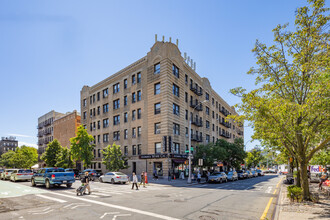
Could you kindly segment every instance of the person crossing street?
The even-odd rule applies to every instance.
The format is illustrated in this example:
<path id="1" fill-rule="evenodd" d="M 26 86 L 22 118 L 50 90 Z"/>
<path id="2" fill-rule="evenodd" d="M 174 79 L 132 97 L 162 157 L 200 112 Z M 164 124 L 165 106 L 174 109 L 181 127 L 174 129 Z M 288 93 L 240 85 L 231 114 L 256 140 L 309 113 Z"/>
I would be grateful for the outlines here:
<path id="1" fill-rule="evenodd" d="M 137 186 L 138 180 L 138 179 L 135 173 L 133 171 L 132 182 L 132 191 L 134 188 L 134 184 L 136 186 L 136 190 L 138 190 L 138 184 Z"/>

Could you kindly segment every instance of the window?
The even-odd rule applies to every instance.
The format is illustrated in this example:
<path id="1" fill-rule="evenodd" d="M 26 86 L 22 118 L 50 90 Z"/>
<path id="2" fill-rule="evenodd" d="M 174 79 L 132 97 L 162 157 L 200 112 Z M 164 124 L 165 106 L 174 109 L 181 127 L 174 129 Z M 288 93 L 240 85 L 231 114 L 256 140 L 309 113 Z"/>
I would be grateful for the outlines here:
<path id="1" fill-rule="evenodd" d="M 185 119 L 188 120 L 188 110 L 185 110 Z"/>
<path id="2" fill-rule="evenodd" d="M 116 141 L 120 140 L 120 131 L 117 131 L 113 132 L 113 140 Z"/>
<path id="3" fill-rule="evenodd" d="M 189 128 L 185 127 L 185 136 L 188 137 L 188 129 Z"/>
<path id="4" fill-rule="evenodd" d="M 98 121 L 97 124 L 97 128 L 100 129 L 101 125 L 101 121 Z"/>
<path id="5" fill-rule="evenodd" d="M 161 143 L 155 143 L 155 154 L 160 154 L 161 152 Z"/>
<path id="6" fill-rule="evenodd" d="M 210 125 L 209 121 L 206 120 L 206 128 L 209 129 Z"/>
<path id="7" fill-rule="evenodd" d="M 107 88 L 103 90 L 103 98 L 106 98 L 108 95 L 108 88 Z"/>
<path id="8" fill-rule="evenodd" d="M 175 65 L 173 63 L 172 71 L 173 69 L 173 73 L 178 79 L 179 77 L 179 68 Z"/>
<path id="9" fill-rule="evenodd" d="M 93 94 L 93 103 L 95 103 L 95 94 Z"/>
<path id="10" fill-rule="evenodd" d="M 206 135 L 206 143 L 209 143 L 210 141 L 210 136 L 208 135 Z"/>
<path id="11" fill-rule="evenodd" d="M 142 129 L 140 125 L 137 129 L 137 136 L 140 137 L 141 135 Z"/>
<path id="12" fill-rule="evenodd" d="M 135 103 L 136 101 L 136 96 L 135 92 L 133 93 L 132 94 L 132 103 Z"/>
<path id="13" fill-rule="evenodd" d="M 128 137 L 128 129 L 125 129 L 124 132 L 124 139 L 127 139 Z"/>
<path id="14" fill-rule="evenodd" d="M 173 103 L 173 114 L 174 114 L 179 116 L 180 114 L 179 110 L 179 106 Z"/>
<path id="15" fill-rule="evenodd" d="M 185 92 L 185 101 L 187 104 L 188 100 L 188 94 L 189 93 Z"/>
<path id="16" fill-rule="evenodd" d="M 212 105 L 214 105 L 214 98 L 212 98 Z"/>
<path id="17" fill-rule="evenodd" d="M 160 134 L 161 124 L 160 122 L 156 123 L 154 125 L 154 133 L 156 134 Z"/>
<path id="18" fill-rule="evenodd" d="M 128 146 L 124 146 L 124 154 L 127 155 L 128 155 Z"/>
<path id="19" fill-rule="evenodd" d="M 179 143 L 175 143 L 174 141 L 173 146 L 173 153 L 180 153 L 180 144 Z"/>
<path id="20" fill-rule="evenodd" d="M 216 125 L 212 124 L 212 131 L 215 131 L 215 126 Z"/>
<path id="21" fill-rule="evenodd" d="M 132 138 L 136 138 L 136 128 L 132 128 Z"/>
<path id="22" fill-rule="evenodd" d="M 107 118 L 108 119 L 104 119 L 103 122 L 103 128 L 105 128 L 109 127 L 109 119 Z"/>
<path id="23" fill-rule="evenodd" d="M 127 79 L 124 79 L 124 89 L 127 89 Z"/>
<path id="24" fill-rule="evenodd" d="M 142 151 L 141 150 L 141 144 L 138 144 L 137 147 L 138 151 L 138 155 L 141 155 Z"/>
<path id="25" fill-rule="evenodd" d="M 137 74 L 137 83 L 141 83 L 141 72 L 140 72 L 138 73 Z"/>
<path id="26" fill-rule="evenodd" d="M 185 74 L 185 84 L 188 84 L 188 76 L 189 75 Z"/>
<path id="27" fill-rule="evenodd" d="M 113 94 L 115 94 L 119 92 L 120 90 L 120 85 L 121 84 L 117 83 L 113 85 Z"/>
<path id="28" fill-rule="evenodd" d="M 116 99 L 118 100 L 114 100 L 113 103 L 113 109 L 119 109 L 120 107 L 120 99 Z"/>
<path id="29" fill-rule="evenodd" d="M 109 107 L 108 103 L 106 104 L 104 104 L 103 107 L 103 113 L 107 113 L 109 111 Z"/>
<path id="30" fill-rule="evenodd" d="M 141 91 L 139 91 L 141 90 L 137 91 L 137 101 L 141 101 Z"/>
<path id="31" fill-rule="evenodd" d="M 97 142 L 100 143 L 100 135 L 98 135 L 97 138 Z"/>
<path id="32" fill-rule="evenodd" d="M 154 74 L 159 74 L 160 72 L 160 63 L 158 63 L 154 65 Z"/>
<path id="33" fill-rule="evenodd" d="M 87 117 L 87 112 L 85 112 L 87 111 L 83 112 L 83 119 L 86 119 Z"/>
<path id="34" fill-rule="evenodd" d="M 94 103 L 92 101 L 92 96 L 90 96 L 90 104 Z"/>
<path id="35" fill-rule="evenodd" d="M 160 83 L 156 83 L 154 86 L 154 93 L 155 95 L 160 94 Z"/>
<path id="36" fill-rule="evenodd" d="M 214 115 L 215 115 L 213 110 L 212 112 L 212 118 L 214 119 L 215 118 Z"/>
<path id="37" fill-rule="evenodd" d="M 90 131 L 92 131 L 92 123 L 90 123 Z"/>
<path id="38" fill-rule="evenodd" d="M 178 97 L 179 97 L 179 87 L 177 85 L 173 84 L 173 94 Z"/>
<path id="39" fill-rule="evenodd" d="M 97 109 L 97 115 L 100 115 L 100 106 L 98 106 Z"/>
<path id="40" fill-rule="evenodd" d="M 136 74 L 132 75 L 132 85 L 135 85 L 136 83 L 136 79 L 135 75 Z"/>
<path id="41" fill-rule="evenodd" d="M 87 100 L 85 98 L 83 101 L 83 107 L 86 107 L 87 105 Z"/>
<path id="42" fill-rule="evenodd" d="M 141 109 L 140 107 L 137 111 L 137 118 L 140 119 L 141 119 L 141 113 L 142 115 L 141 110 Z"/>
<path id="43" fill-rule="evenodd" d="M 154 105 L 154 109 L 156 115 L 157 114 L 161 113 L 161 103 L 157 103 Z"/>
<path id="44" fill-rule="evenodd" d="M 132 148 L 132 155 L 136 155 L 136 145 L 133 145 Z"/>
<path id="45" fill-rule="evenodd" d="M 107 133 L 108 134 L 103 134 L 103 142 L 105 143 L 109 141 L 109 134 Z"/>
<path id="46" fill-rule="evenodd" d="M 124 106 L 127 106 L 127 96 L 124 96 Z"/>
<path id="47" fill-rule="evenodd" d="M 207 92 L 205 96 L 207 96 L 205 98 L 207 99 L 205 100 L 209 100 L 209 94 Z"/>
<path id="48" fill-rule="evenodd" d="M 133 122 L 136 118 L 136 110 L 133 110 L 132 113 L 132 120 Z"/>
<path id="49" fill-rule="evenodd" d="M 116 125 L 120 124 L 120 115 L 117 115 L 113 117 L 114 123 L 114 125 Z"/>
<path id="50" fill-rule="evenodd" d="M 206 114 L 209 115 L 210 113 L 209 114 L 209 109 L 210 108 L 206 107 Z"/>
<path id="51" fill-rule="evenodd" d="M 128 120 L 128 113 L 126 111 L 124 114 L 124 122 L 125 124 Z"/>
<path id="52" fill-rule="evenodd" d="M 95 116 L 95 108 L 93 108 L 93 116 Z"/>
<path id="53" fill-rule="evenodd" d="M 216 101 L 216 108 L 218 108 L 218 101 Z"/>
<path id="54" fill-rule="evenodd" d="M 173 134 L 180 135 L 180 125 L 175 123 L 173 123 Z"/>

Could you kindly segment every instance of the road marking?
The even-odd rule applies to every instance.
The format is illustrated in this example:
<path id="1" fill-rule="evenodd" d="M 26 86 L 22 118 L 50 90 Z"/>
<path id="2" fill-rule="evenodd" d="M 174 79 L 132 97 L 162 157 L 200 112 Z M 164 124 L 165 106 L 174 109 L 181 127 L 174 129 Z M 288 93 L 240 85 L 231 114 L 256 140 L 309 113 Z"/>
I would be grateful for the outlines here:
<path id="1" fill-rule="evenodd" d="M 110 213 L 105 213 L 99 218 L 102 219 L 107 215 L 110 214 L 119 214 L 121 212 L 108 212 Z"/>
<path id="2" fill-rule="evenodd" d="M 56 201 L 62 203 L 68 202 L 67 201 L 55 198 L 51 197 L 50 197 L 43 195 L 38 194 L 37 196 L 36 194 L 36 196 L 51 200 Z"/>
<path id="3" fill-rule="evenodd" d="M 77 205 L 86 204 L 84 203 L 72 203 L 70 204 L 69 204 L 63 207 L 63 208 L 67 208 L 73 205 Z"/>
<path id="4" fill-rule="evenodd" d="M 46 211 L 50 209 L 50 207 L 47 208 L 42 210 L 35 210 L 27 211 L 31 213 L 35 212 L 39 212 Z"/>
<path id="5" fill-rule="evenodd" d="M 260 220 L 264 220 L 266 217 L 269 210 L 269 209 L 274 197 L 271 197 L 261 217 L 260 216 Z M 273 195 L 275 195 L 278 187 L 281 181 L 282 181 L 282 177 L 277 184 L 276 187 L 276 188 L 273 193 Z"/>
<path id="6" fill-rule="evenodd" d="M 113 219 L 111 220 L 117 220 L 115 219 L 119 216 L 131 216 L 131 214 L 120 214 L 118 215 L 114 215 Z"/>
<path id="7" fill-rule="evenodd" d="M 37 213 L 35 212 L 31 214 L 46 214 L 50 212 L 54 211 L 54 209 L 49 210 L 44 212 L 42 212 Z"/>
<path id="8" fill-rule="evenodd" d="M 62 191 L 65 193 L 76 195 L 76 193 L 75 192 L 67 191 Z M 88 196 L 88 197 L 99 198 L 99 196 L 89 195 Z"/>
<path id="9" fill-rule="evenodd" d="M 73 209 L 74 209 L 81 206 L 90 206 L 92 205 L 82 204 L 81 205 L 77 205 L 70 208 Z"/>
<path id="10" fill-rule="evenodd" d="M 75 197 L 58 193 L 52 192 L 47 192 L 50 194 L 61 196 L 74 199 L 83 201 L 100 205 L 112 208 L 119 209 L 127 211 L 134 212 L 140 214 L 154 217 L 167 220 L 180 220 L 176 218 L 163 215 L 150 212 L 146 211 L 138 210 L 139 209 L 130 208 L 122 206 L 116 205 L 98 201 L 87 199 L 79 197 Z"/>
<path id="11" fill-rule="evenodd" d="M 272 189 L 272 186 L 269 186 L 265 192 L 266 193 L 271 193 Z"/>

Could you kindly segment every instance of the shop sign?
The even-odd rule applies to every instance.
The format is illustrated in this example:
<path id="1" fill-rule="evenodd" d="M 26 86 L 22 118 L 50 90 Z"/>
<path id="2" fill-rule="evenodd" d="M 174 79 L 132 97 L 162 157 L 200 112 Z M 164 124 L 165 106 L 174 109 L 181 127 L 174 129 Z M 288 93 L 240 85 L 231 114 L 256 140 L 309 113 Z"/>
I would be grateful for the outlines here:
<path id="1" fill-rule="evenodd" d="M 147 154 L 145 155 L 141 155 L 140 154 L 139 159 L 147 159 L 162 158 L 167 158 L 168 156 L 168 154 Z"/>
<path id="2" fill-rule="evenodd" d="M 183 155 L 181 154 L 171 154 L 171 158 L 181 158 L 185 159 L 188 158 L 188 155 L 184 154 Z"/>

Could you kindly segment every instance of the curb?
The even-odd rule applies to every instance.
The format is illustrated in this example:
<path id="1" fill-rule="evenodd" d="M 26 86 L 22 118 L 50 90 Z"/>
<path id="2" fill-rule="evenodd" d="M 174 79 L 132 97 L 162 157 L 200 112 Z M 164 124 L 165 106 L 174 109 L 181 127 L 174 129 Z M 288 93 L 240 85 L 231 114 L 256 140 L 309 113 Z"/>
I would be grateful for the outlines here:
<path id="1" fill-rule="evenodd" d="M 284 183 L 281 183 L 281 184 L 277 198 L 277 200 L 274 213 L 273 212 L 272 219 L 275 220 L 279 220 L 280 211 L 280 207 L 282 204 L 282 189 L 283 185 L 282 184 Z"/>

